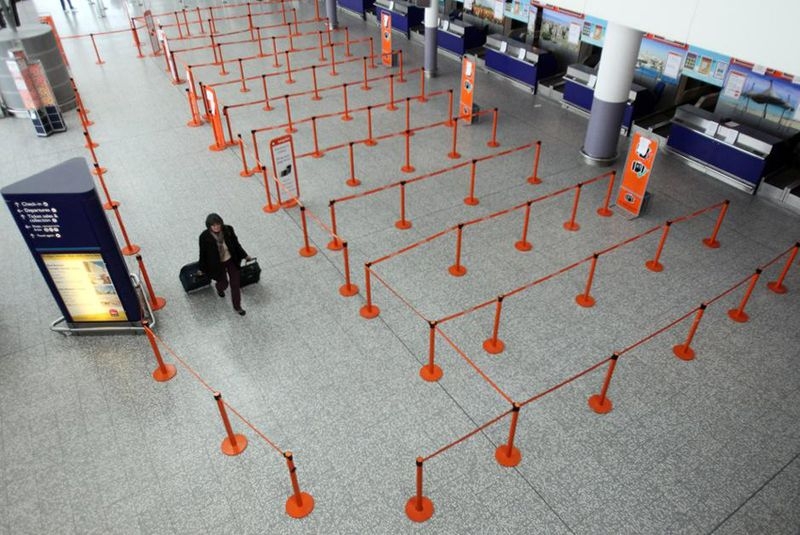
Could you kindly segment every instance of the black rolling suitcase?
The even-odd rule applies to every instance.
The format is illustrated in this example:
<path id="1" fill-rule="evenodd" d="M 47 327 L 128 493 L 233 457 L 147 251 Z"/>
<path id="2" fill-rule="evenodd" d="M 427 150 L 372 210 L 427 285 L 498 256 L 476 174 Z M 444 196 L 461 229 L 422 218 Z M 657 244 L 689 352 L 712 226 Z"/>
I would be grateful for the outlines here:
<path id="1" fill-rule="evenodd" d="M 255 258 L 241 266 L 240 271 L 240 286 L 242 287 L 259 282 L 260 278 L 261 270 L 256 258 Z"/>
<path id="2" fill-rule="evenodd" d="M 211 281 L 210 277 L 206 274 L 198 275 L 199 266 L 199 262 L 193 262 L 182 266 L 179 277 L 184 289 L 187 293 L 204 287 L 209 285 Z"/>

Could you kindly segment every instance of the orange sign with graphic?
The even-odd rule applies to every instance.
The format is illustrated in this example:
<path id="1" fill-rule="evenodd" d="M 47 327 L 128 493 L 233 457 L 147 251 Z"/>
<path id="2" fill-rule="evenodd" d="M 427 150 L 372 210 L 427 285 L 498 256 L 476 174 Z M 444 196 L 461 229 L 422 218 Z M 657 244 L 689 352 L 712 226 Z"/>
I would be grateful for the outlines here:
<path id="1" fill-rule="evenodd" d="M 392 67 L 393 62 L 392 49 L 392 38 L 391 34 L 392 30 L 391 14 L 385 11 L 381 11 L 381 54 L 382 64 L 387 67 Z"/>
<path id="2" fill-rule="evenodd" d="M 634 216 L 638 216 L 641 210 L 657 150 L 659 145 L 655 140 L 644 137 L 640 132 L 635 132 L 633 137 L 627 158 L 619 191 L 616 202 L 617 206 Z"/>
<path id="3" fill-rule="evenodd" d="M 288 208 L 296 205 L 299 198 L 300 193 L 296 162 L 292 135 L 284 135 L 270 140 L 270 149 L 273 167 L 273 174 L 277 182 L 277 195 L 279 204 L 284 208 Z"/>
<path id="4" fill-rule="evenodd" d="M 208 148 L 213 151 L 220 151 L 225 149 L 227 145 L 223 130 L 218 102 L 215 90 L 207 86 L 203 86 L 208 112 L 214 135 L 215 144 Z"/>
<path id="5" fill-rule="evenodd" d="M 471 124 L 473 119 L 473 105 L 474 85 L 476 65 L 475 59 L 464 56 L 462 63 L 462 69 L 461 86 L 459 110 L 459 118 L 463 120 L 465 124 Z"/>

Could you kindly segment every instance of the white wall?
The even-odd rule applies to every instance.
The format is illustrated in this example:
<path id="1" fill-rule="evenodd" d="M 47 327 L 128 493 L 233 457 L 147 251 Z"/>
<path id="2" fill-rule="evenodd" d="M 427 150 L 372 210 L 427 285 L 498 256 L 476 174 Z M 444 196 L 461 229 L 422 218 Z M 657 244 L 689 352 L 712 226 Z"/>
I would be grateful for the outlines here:
<path id="1" fill-rule="evenodd" d="M 550 0 L 546 0 L 549 4 L 612 21 L 673 40 L 697 46 L 736 58 L 800 76 L 800 0 Z"/>

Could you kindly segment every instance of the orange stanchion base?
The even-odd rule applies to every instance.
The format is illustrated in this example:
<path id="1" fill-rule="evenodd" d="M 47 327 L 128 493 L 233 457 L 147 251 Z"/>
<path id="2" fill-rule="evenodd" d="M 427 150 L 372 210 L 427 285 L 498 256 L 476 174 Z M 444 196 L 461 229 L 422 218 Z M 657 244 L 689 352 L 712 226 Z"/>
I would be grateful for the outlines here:
<path id="1" fill-rule="evenodd" d="M 248 443 L 247 438 L 243 435 L 239 434 L 235 434 L 236 443 L 235 447 L 231 442 L 230 439 L 227 437 L 223 440 L 221 446 L 221 450 L 225 455 L 234 456 L 239 454 L 245 450 Z"/>
<path id="2" fill-rule="evenodd" d="M 285 201 L 283 201 L 280 205 L 281 208 L 288 209 L 293 207 L 297 205 L 297 199 L 293 198 L 292 199 Z"/>
<path id="3" fill-rule="evenodd" d="M 349 297 L 353 296 L 357 294 L 359 290 L 357 286 L 353 284 L 348 284 L 350 285 L 345 284 L 340 287 L 339 290 L 340 295 L 344 297 Z"/>
<path id="4" fill-rule="evenodd" d="M 142 249 L 137 245 L 133 245 L 129 246 L 126 246 L 121 249 L 122 254 L 126 256 L 130 256 L 134 255 L 140 251 Z"/>
<path id="5" fill-rule="evenodd" d="M 422 379 L 428 382 L 435 382 L 439 380 L 443 375 L 443 371 L 438 365 L 434 364 L 432 371 L 430 365 L 426 364 L 420 369 L 419 374 Z"/>
<path id="6" fill-rule="evenodd" d="M 500 146 L 500 143 L 495 141 L 488 141 L 486 145 L 491 148 L 495 148 Z"/>
<path id="7" fill-rule="evenodd" d="M 727 312 L 730 319 L 736 322 L 741 323 L 746 323 L 749 319 L 749 315 L 745 312 L 741 312 L 737 309 L 732 309 Z"/>
<path id="8" fill-rule="evenodd" d="M 91 148 L 95 148 L 99 147 L 99 144 L 95 142 L 90 143 L 87 143 L 83 146 L 88 149 Z"/>
<path id="9" fill-rule="evenodd" d="M 710 248 L 715 249 L 720 247 L 720 242 L 717 240 L 713 240 L 713 242 L 710 238 L 706 238 L 702 240 L 703 244 Z"/>
<path id="10" fill-rule="evenodd" d="M 105 210 L 113 210 L 114 207 L 116 207 L 120 206 L 120 202 L 115 200 L 111 200 L 110 202 L 107 202 L 102 205 Z"/>
<path id="11" fill-rule="evenodd" d="M 351 178 L 346 181 L 346 185 L 350 186 L 351 187 L 356 187 L 360 185 L 361 181 L 356 178 Z"/>
<path id="12" fill-rule="evenodd" d="M 602 207 L 598 209 L 597 210 L 596 212 L 599 216 L 604 217 L 611 217 L 613 214 L 612 210 Z"/>
<path id="13" fill-rule="evenodd" d="M 688 347 L 682 344 L 673 346 L 673 352 L 676 357 L 682 360 L 687 361 L 692 361 L 695 357 L 695 351 L 690 347 Z"/>
<path id="14" fill-rule="evenodd" d="M 291 496 L 287 499 L 285 507 L 286 513 L 293 518 L 303 518 L 312 512 L 315 504 L 313 497 L 309 494 L 301 491 L 302 506 L 298 505 L 295 496 Z"/>
<path id="15" fill-rule="evenodd" d="M 605 414 L 611 411 L 613 407 L 613 405 L 610 399 L 606 397 L 605 400 L 601 401 L 601 397 L 598 393 L 590 397 L 588 401 L 589 407 L 595 412 L 599 414 Z"/>
<path id="16" fill-rule="evenodd" d="M 405 165 L 401 167 L 401 171 L 405 173 L 411 173 L 415 171 L 416 170 L 414 166 L 412 165 Z"/>
<path id="17" fill-rule="evenodd" d="M 266 213 L 273 213 L 279 210 L 280 208 L 281 207 L 275 204 L 271 204 L 273 205 L 263 205 L 262 210 Z"/>
<path id="18" fill-rule="evenodd" d="M 464 266 L 458 265 L 453 265 L 448 268 L 448 272 L 453 276 L 458 277 L 464 276 L 467 272 L 467 270 Z"/>
<path id="19" fill-rule="evenodd" d="M 370 305 L 366 305 L 360 308 L 359 314 L 366 319 L 372 319 L 376 317 L 380 314 L 380 310 L 377 306 L 373 305 L 369 306 Z"/>
<path id="20" fill-rule="evenodd" d="M 216 152 L 221 151 L 226 149 L 228 147 L 233 145 L 225 143 L 221 145 L 215 144 L 211 145 L 207 148 L 211 151 Z"/>
<path id="21" fill-rule="evenodd" d="M 327 245 L 327 248 L 330 250 L 337 251 L 342 249 L 343 248 L 341 240 L 337 238 L 333 238 Z"/>
<path id="22" fill-rule="evenodd" d="M 300 256 L 305 257 L 311 257 L 317 254 L 317 248 L 313 246 L 304 247 L 306 246 L 300 248 L 299 251 Z"/>
<path id="23" fill-rule="evenodd" d="M 595 305 L 596 301 L 591 295 L 579 294 L 575 299 L 576 303 L 580 306 L 586 308 L 590 308 Z"/>
<path id="24" fill-rule="evenodd" d="M 788 292 L 788 288 L 782 284 L 778 284 L 778 281 L 768 282 L 767 286 L 770 290 L 777 294 L 784 294 Z"/>
<path id="25" fill-rule="evenodd" d="M 246 178 L 252 176 L 254 173 L 255 172 L 251 170 L 243 171 L 240 171 L 239 175 L 244 178 Z"/>
<path id="26" fill-rule="evenodd" d="M 471 206 L 475 206 L 479 204 L 479 199 L 475 197 L 466 197 L 464 200 L 464 204 Z"/>
<path id="27" fill-rule="evenodd" d="M 580 225 L 578 223 L 574 223 L 569 221 L 563 224 L 563 228 L 566 230 L 571 231 L 577 231 L 580 229 Z"/>
<path id="28" fill-rule="evenodd" d="M 324 153 L 320 151 L 316 151 L 316 152 L 311 153 L 312 158 L 318 159 L 323 157 L 324 155 Z"/>
<path id="29" fill-rule="evenodd" d="M 199 120 L 192 119 L 186 123 L 186 126 L 191 127 L 198 127 L 204 125 L 203 121 Z"/>
<path id="30" fill-rule="evenodd" d="M 659 272 L 663 271 L 664 267 L 661 263 L 651 260 L 650 260 L 645 263 L 646 268 L 651 271 L 655 272 Z"/>
<path id="31" fill-rule="evenodd" d="M 165 307 L 166 303 L 166 299 L 162 297 L 158 296 L 156 296 L 154 301 L 150 303 L 151 305 L 152 310 L 156 311 L 161 309 Z"/>
<path id="32" fill-rule="evenodd" d="M 163 372 L 160 367 L 153 371 L 152 375 L 155 380 L 159 382 L 165 382 L 170 380 L 176 375 L 177 371 L 175 366 L 170 364 L 165 364 Z"/>
<path id="33" fill-rule="evenodd" d="M 453 159 L 457 159 L 461 158 L 461 154 L 457 152 L 453 151 L 452 151 L 447 154 L 448 158 Z"/>
<path id="34" fill-rule="evenodd" d="M 518 448 L 512 446 L 511 455 L 508 455 L 508 444 L 498 446 L 495 452 L 495 459 L 501 466 L 508 467 L 512 467 L 516 466 L 520 463 L 522 456 Z"/>
<path id="35" fill-rule="evenodd" d="M 434 506 L 432 502 L 429 498 L 423 496 L 421 499 L 422 509 L 420 510 L 417 509 L 418 498 L 415 496 L 410 498 L 406 505 L 405 511 L 409 519 L 415 522 L 424 522 L 430 519 L 434 513 Z"/>
<path id="36" fill-rule="evenodd" d="M 483 342 L 482 346 L 485 351 L 490 354 L 499 354 L 503 352 L 505 348 L 505 345 L 503 341 L 499 339 L 495 340 L 490 338 Z"/>
<path id="37" fill-rule="evenodd" d="M 375 146 L 379 143 L 376 140 L 372 139 L 368 139 L 363 143 L 367 146 L 371 146 L 369 147 Z"/>
<path id="38" fill-rule="evenodd" d="M 522 240 L 515 242 L 514 246 L 518 251 L 525 252 L 531 251 L 533 247 L 531 243 L 526 241 L 520 241 Z"/>
<path id="39" fill-rule="evenodd" d="M 543 183 L 542 182 L 542 180 L 535 176 L 531 176 L 527 178 L 527 182 L 534 185 Z"/>
<path id="40" fill-rule="evenodd" d="M 95 176 L 99 176 L 100 174 L 107 173 L 107 168 L 103 167 L 98 167 L 100 168 L 95 168 L 91 170 L 91 173 L 95 175 Z"/>
<path id="41" fill-rule="evenodd" d="M 394 226 L 398 229 L 402 230 L 406 230 L 412 228 L 412 224 L 410 221 L 406 220 L 399 220 L 395 222 Z"/>

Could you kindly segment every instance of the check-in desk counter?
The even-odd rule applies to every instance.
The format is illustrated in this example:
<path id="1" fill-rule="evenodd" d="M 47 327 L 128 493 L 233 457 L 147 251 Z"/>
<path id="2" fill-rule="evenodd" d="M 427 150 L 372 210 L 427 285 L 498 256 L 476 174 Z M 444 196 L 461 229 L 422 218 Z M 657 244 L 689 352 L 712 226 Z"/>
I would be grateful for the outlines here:
<path id="1" fill-rule="evenodd" d="M 485 64 L 487 68 L 531 88 L 536 93 L 538 80 L 555 74 L 556 68 L 556 61 L 554 56 L 549 52 L 505 37 L 499 34 L 493 34 L 488 37 L 484 46 L 485 52 Z"/>
<path id="2" fill-rule="evenodd" d="M 563 78 L 565 83 L 563 97 L 565 103 L 586 112 L 590 112 L 592 105 L 597 72 L 597 68 L 591 68 L 581 64 L 568 65 L 567 71 Z M 622 125 L 626 132 L 630 132 L 633 121 L 637 118 L 651 113 L 655 107 L 655 97 L 653 93 L 643 86 L 632 83 L 623 117 Z"/>
<path id="3" fill-rule="evenodd" d="M 457 20 L 440 20 L 437 32 L 437 42 L 439 47 L 458 56 L 462 56 L 469 50 L 482 46 L 486 40 L 484 33 L 481 29 L 471 24 Z"/>
<path id="4" fill-rule="evenodd" d="M 338 0 L 337 5 L 342 8 L 359 15 L 362 19 L 366 19 L 366 12 L 372 10 L 374 4 L 374 0 Z"/>
<path id="5" fill-rule="evenodd" d="M 403 32 L 408 37 L 411 28 L 421 24 L 424 16 L 424 9 L 413 4 L 398 0 L 391 2 L 387 0 L 374 0 L 375 13 L 379 24 L 383 12 L 387 12 L 391 15 L 392 25 L 392 29 Z"/>
<path id="6" fill-rule="evenodd" d="M 764 176 L 785 165 L 789 159 L 788 140 L 784 140 L 745 125 L 723 120 L 715 114 L 689 104 L 685 104 L 677 109 L 673 118 L 667 145 L 670 149 L 707 168 L 713 175 L 741 189 L 753 193 L 761 182 Z"/>

